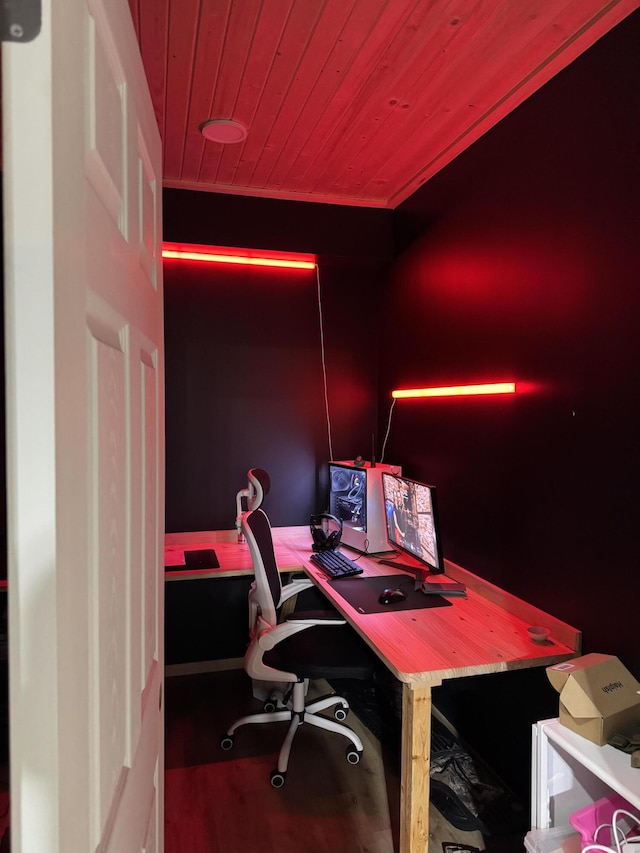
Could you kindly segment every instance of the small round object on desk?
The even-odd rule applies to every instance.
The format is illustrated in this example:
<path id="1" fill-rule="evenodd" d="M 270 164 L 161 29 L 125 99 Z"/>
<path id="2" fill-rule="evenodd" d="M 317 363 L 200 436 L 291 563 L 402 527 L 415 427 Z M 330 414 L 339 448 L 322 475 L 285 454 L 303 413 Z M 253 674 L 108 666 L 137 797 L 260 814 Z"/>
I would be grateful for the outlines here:
<path id="1" fill-rule="evenodd" d="M 539 643 L 543 643 L 547 641 L 551 631 L 547 628 L 539 626 L 531 626 L 527 629 L 529 635 L 533 642 Z"/>

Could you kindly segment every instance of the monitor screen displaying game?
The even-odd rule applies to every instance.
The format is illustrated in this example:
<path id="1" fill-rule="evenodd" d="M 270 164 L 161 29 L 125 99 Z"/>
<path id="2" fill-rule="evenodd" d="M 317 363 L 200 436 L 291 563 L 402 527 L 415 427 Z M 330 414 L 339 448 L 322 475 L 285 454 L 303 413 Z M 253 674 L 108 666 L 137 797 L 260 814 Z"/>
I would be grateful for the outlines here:
<path id="1" fill-rule="evenodd" d="M 388 541 L 393 547 L 412 556 L 435 574 L 444 572 L 444 568 L 438 523 L 435 487 L 402 477 L 385 473 L 382 478 Z M 398 568 L 403 567 L 397 563 Z"/>

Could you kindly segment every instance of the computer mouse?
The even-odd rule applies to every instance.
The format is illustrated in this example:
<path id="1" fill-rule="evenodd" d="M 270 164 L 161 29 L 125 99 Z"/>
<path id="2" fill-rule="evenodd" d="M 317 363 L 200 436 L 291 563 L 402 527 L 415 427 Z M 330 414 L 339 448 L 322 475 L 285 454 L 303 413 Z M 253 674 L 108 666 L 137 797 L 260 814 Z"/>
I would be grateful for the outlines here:
<path id="1" fill-rule="evenodd" d="M 384 604 L 390 604 L 399 602 L 405 600 L 407 596 L 405 592 L 401 589 L 395 589 L 385 588 L 379 596 L 379 603 Z"/>

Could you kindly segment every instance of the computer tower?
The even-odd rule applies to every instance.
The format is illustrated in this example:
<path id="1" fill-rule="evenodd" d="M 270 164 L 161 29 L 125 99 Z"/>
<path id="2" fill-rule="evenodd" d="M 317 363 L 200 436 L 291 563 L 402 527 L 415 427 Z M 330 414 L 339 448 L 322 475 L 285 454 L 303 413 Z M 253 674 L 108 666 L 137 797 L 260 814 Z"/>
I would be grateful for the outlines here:
<path id="1" fill-rule="evenodd" d="M 384 553 L 392 550 L 387 538 L 386 520 L 382 484 L 382 474 L 386 472 L 398 476 L 402 473 L 400 466 L 385 464 L 377 464 L 373 466 L 368 461 L 358 466 L 352 461 L 331 461 L 329 465 L 329 512 L 341 520 L 343 526 L 341 544 L 363 553 Z"/>

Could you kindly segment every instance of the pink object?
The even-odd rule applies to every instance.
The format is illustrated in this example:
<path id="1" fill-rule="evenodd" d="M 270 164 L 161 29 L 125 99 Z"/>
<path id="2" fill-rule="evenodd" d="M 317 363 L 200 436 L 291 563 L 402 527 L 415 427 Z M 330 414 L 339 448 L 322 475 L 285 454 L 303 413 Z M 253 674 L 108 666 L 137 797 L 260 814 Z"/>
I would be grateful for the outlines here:
<path id="1" fill-rule="evenodd" d="M 572 814 L 569 818 L 569 822 L 581 835 L 583 846 L 595 843 L 610 845 L 616 844 L 611 827 L 613 817 L 615 810 L 622 809 L 636 816 L 637 812 L 620 794 L 611 794 Z M 602 830 L 595 836 L 597 828 L 603 824 L 608 827 Z M 628 817 L 626 823 L 622 823 L 621 828 L 629 825 Z"/>

